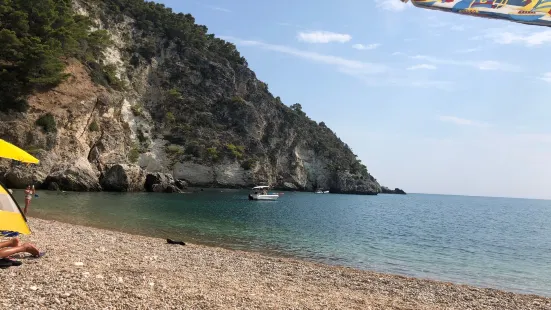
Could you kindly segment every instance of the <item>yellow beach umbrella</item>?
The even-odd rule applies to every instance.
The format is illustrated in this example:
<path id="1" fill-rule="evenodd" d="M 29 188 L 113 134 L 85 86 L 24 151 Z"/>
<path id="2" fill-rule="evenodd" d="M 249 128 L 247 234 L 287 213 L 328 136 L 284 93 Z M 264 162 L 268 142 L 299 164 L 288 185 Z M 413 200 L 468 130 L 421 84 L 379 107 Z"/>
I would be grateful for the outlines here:
<path id="1" fill-rule="evenodd" d="M 31 163 L 38 164 L 39 160 L 31 155 L 25 151 L 10 143 L 0 138 L 0 158 L 6 158 L 26 163 Z"/>
<path id="2" fill-rule="evenodd" d="M 0 182 L 0 234 L 6 236 L 11 236 L 19 234 L 30 234 L 30 230 L 25 216 L 16 201 L 6 187 Z M 0 158 L 5 158 L 19 161 L 25 163 L 32 163 L 36 164 L 40 161 L 23 150 L 12 144 L 0 139 Z"/>

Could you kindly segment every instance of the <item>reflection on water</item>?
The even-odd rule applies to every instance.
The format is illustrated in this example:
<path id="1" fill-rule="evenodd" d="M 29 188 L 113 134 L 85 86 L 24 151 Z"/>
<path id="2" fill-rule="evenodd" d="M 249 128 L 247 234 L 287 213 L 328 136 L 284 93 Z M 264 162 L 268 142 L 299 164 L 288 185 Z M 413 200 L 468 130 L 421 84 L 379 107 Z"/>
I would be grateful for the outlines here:
<path id="1" fill-rule="evenodd" d="M 548 267 L 551 260 L 551 201 L 432 195 L 395 196 L 318 195 L 311 193 L 286 193 L 277 201 L 248 201 L 246 191 L 234 190 L 206 190 L 202 192 L 185 194 L 123 193 L 67 193 L 40 191 L 40 196 L 32 201 L 30 216 L 158 237 L 180 239 L 192 242 L 301 258 L 321 262 L 412 276 L 432 278 L 550 296 L 548 289 L 551 285 L 551 272 Z M 15 196 L 22 203 L 23 193 L 16 190 Z"/>

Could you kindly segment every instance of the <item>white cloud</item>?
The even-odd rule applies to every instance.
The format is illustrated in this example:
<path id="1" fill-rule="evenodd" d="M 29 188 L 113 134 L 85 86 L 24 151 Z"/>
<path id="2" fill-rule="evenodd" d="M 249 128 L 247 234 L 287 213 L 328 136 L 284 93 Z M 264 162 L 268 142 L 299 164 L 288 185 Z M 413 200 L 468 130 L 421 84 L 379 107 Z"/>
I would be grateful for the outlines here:
<path id="1" fill-rule="evenodd" d="M 348 34 L 343 34 L 325 31 L 311 31 L 309 32 L 299 32 L 297 35 L 298 40 L 309 43 L 326 43 L 335 42 L 344 43 L 349 41 L 353 38 Z"/>
<path id="2" fill-rule="evenodd" d="M 336 56 L 301 50 L 286 46 L 272 44 L 251 40 L 242 40 L 237 38 L 221 36 L 222 39 L 229 40 L 245 46 L 254 46 L 268 50 L 279 52 L 302 58 L 316 62 L 335 66 L 341 71 L 346 73 L 369 74 L 382 73 L 387 71 L 388 69 L 385 65 L 352 60 Z"/>
<path id="3" fill-rule="evenodd" d="M 471 53 L 481 50 L 481 48 L 477 47 L 475 48 L 471 48 L 467 49 L 457 50 L 456 53 Z"/>
<path id="4" fill-rule="evenodd" d="M 418 65 L 414 65 L 406 69 L 409 70 L 433 70 L 437 69 L 437 67 L 433 65 L 427 64 L 420 64 Z"/>
<path id="5" fill-rule="evenodd" d="M 505 71 L 512 72 L 516 72 L 521 71 L 521 68 L 515 65 L 510 64 L 496 61 L 462 61 L 450 59 L 445 59 L 437 58 L 429 56 L 421 55 L 414 56 L 410 56 L 411 58 L 419 60 L 424 60 L 430 62 L 434 64 L 451 65 L 460 66 L 468 66 L 476 68 L 480 70 Z"/>
<path id="6" fill-rule="evenodd" d="M 473 120 L 461 118 L 453 116 L 438 116 L 438 119 L 443 122 L 449 122 L 457 125 L 466 126 L 484 127 L 488 127 L 490 126 L 488 123 L 475 121 Z"/>
<path id="7" fill-rule="evenodd" d="M 541 45 L 547 43 L 551 43 L 551 30 L 545 30 L 537 32 L 523 33 L 517 33 L 504 31 L 500 31 L 498 30 L 485 36 L 485 37 L 490 39 L 499 44 L 523 44 L 527 46 L 534 46 Z"/>
<path id="8" fill-rule="evenodd" d="M 425 88 L 429 88 L 433 90 L 453 91 L 457 89 L 457 85 L 454 83 L 449 81 L 435 80 L 414 78 L 410 77 L 398 76 L 393 76 L 389 77 L 366 77 L 362 79 L 367 85 L 377 87 L 402 87 Z"/>
<path id="9" fill-rule="evenodd" d="M 286 54 L 318 63 L 334 66 L 337 71 L 351 76 L 360 80 L 370 86 L 398 86 L 422 88 L 430 88 L 450 91 L 456 88 L 455 84 L 447 81 L 439 80 L 431 80 L 415 78 L 403 75 L 403 70 L 398 71 L 390 68 L 383 64 L 365 62 L 343 58 L 341 57 L 302 50 L 287 46 L 271 44 L 253 40 L 245 40 L 228 36 L 222 36 L 219 38 L 233 42 L 238 45 L 245 46 L 252 46 L 268 50 Z"/>
<path id="10" fill-rule="evenodd" d="M 377 48 L 382 44 L 376 43 L 374 43 L 372 44 L 365 45 L 361 44 L 356 44 L 352 45 L 352 48 L 360 50 L 372 50 Z"/>
<path id="11" fill-rule="evenodd" d="M 551 72 L 546 72 L 548 73 L 543 74 L 543 76 L 539 78 L 542 79 L 544 81 L 549 82 L 547 83 L 551 83 Z"/>
<path id="12" fill-rule="evenodd" d="M 411 86 L 421 88 L 427 88 L 445 90 L 450 91 L 455 89 L 456 84 L 448 81 L 423 80 L 410 80 L 409 82 Z"/>
<path id="13" fill-rule="evenodd" d="M 207 7 L 213 10 L 222 11 L 222 12 L 231 13 L 232 11 L 228 9 L 220 7 L 208 5 Z"/>
<path id="14" fill-rule="evenodd" d="M 481 61 L 483 62 L 478 62 L 476 66 L 481 70 L 502 70 L 504 69 L 503 64 L 499 63 L 501 62 L 493 61 Z"/>
<path id="15" fill-rule="evenodd" d="M 411 3 L 404 3 L 399 0 L 375 0 L 376 6 L 376 7 L 384 10 L 395 11 L 401 11 L 405 10 L 408 6 L 411 6 Z"/>
<path id="16" fill-rule="evenodd" d="M 449 28 L 453 31 L 463 31 L 467 28 L 463 25 L 454 25 Z"/>

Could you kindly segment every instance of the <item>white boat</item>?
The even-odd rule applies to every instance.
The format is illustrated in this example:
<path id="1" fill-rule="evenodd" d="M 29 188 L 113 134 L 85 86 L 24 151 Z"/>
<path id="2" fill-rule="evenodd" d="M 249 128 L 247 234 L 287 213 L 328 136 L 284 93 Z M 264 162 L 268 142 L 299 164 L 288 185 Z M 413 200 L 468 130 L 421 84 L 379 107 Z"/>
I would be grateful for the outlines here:
<path id="1" fill-rule="evenodd" d="M 319 194 L 328 194 L 329 193 L 328 189 L 327 191 L 318 190 L 314 193 Z"/>
<path id="2" fill-rule="evenodd" d="M 269 186 L 256 186 L 255 188 L 254 186 L 248 196 L 249 200 L 276 200 L 279 198 L 279 194 L 268 194 L 267 190 L 269 189 Z"/>

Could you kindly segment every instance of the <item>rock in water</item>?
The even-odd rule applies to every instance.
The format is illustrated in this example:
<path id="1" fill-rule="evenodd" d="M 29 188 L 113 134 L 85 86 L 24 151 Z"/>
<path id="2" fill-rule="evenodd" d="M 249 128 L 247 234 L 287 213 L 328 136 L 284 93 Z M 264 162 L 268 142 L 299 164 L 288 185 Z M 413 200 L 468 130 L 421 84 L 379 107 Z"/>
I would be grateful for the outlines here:
<path id="1" fill-rule="evenodd" d="M 149 192 L 158 192 L 173 193 L 177 193 L 181 192 L 180 189 L 185 189 L 185 182 L 179 180 L 175 181 L 171 174 L 168 174 L 156 172 L 157 173 L 151 173 L 147 174 L 145 182 L 145 190 Z"/>
<path id="2" fill-rule="evenodd" d="M 171 175 L 166 174 L 157 172 L 158 173 L 150 173 L 146 175 L 145 186 L 145 190 L 149 192 L 161 192 L 172 183 L 173 183 L 173 179 Z M 156 186 L 156 189 L 153 188 Z"/>
<path id="3" fill-rule="evenodd" d="M 406 195 L 406 192 L 403 190 L 399 188 L 396 188 L 393 190 L 385 186 L 381 187 L 381 193 L 386 194 L 397 194 Z"/>
<path id="4" fill-rule="evenodd" d="M 182 190 L 187 189 L 188 185 L 185 181 L 181 180 L 175 180 L 175 184 L 178 189 Z"/>
<path id="5" fill-rule="evenodd" d="M 398 194 L 406 195 L 406 192 L 403 190 L 399 188 L 395 188 L 394 191 L 397 195 Z"/>
<path id="6" fill-rule="evenodd" d="M 117 164 L 107 169 L 100 181 L 101 185 L 104 191 L 125 192 L 136 192 L 144 190 L 146 176 L 143 170 L 137 165 Z"/>
<path id="7" fill-rule="evenodd" d="M 346 172 L 341 172 L 334 173 L 332 180 L 332 184 L 329 190 L 333 193 L 354 194 L 372 195 L 376 195 L 380 192 L 381 188 L 372 176 L 360 176 Z"/>

